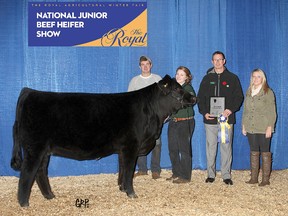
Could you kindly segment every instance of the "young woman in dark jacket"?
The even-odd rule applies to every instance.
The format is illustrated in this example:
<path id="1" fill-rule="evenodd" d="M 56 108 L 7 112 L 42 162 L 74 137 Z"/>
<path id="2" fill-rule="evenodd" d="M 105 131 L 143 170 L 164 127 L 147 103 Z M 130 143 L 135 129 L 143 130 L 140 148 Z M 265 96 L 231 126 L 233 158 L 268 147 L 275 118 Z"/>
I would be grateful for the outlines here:
<path id="1" fill-rule="evenodd" d="M 194 113 L 193 107 L 186 107 L 188 108 L 181 109 L 175 114 L 171 116 L 168 128 L 168 144 L 169 154 L 172 166 L 172 176 L 166 180 L 173 180 L 173 183 L 186 183 L 190 182 L 191 178 L 192 168 L 192 152 L 191 141 L 195 126 Z M 183 66 L 179 66 L 176 71 L 176 79 L 179 84 L 187 91 L 196 96 L 195 92 L 191 84 L 192 76 L 189 69 Z"/>

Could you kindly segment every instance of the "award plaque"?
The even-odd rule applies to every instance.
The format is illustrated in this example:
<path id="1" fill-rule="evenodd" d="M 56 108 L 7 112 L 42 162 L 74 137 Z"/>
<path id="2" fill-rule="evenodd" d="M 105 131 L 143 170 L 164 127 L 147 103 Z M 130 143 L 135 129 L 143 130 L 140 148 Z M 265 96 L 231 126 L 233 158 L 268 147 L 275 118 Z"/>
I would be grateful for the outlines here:
<path id="1" fill-rule="evenodd" d="M 210 116 L 212 117 L 216 117 L 223 113 L 223 112 L 225 109 L 225 97 L 211 97 L 210 100 Z"/>

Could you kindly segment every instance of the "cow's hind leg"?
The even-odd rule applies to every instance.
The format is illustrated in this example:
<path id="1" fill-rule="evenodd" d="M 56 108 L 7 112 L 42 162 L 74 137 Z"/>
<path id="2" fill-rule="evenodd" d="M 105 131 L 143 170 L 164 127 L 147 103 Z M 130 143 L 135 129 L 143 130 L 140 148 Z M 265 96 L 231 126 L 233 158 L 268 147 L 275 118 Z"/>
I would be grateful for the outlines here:
<path id="1" fill-rule="evenodd" d="M 50 157 L 49 155 L 45 155 L 43 158 L 39 168 L 36 174 L 36 181 L 40 189 L 43 196 L 47 199 L 51 199 L 55 197 L 55 196 L 52 191 L 50 185 L 48 177 L 48 168 Z"/>
<path id="2" fill-rule="evenodd" d="M 35 160 L 36 159 L 26 155 L 26 157 L 24 152 L 24 157 L 23 164 L 22 164 L 20 176 L 18 188 L 18 201 L 21 207 L 28 207 L 29 205 L 29 200 L 31 192 L 31 189 L 35 180 L 35 176 L 39 166 L 40 162 L 39 163 L 40 160 L 39 159 Z"/>
<path id="3" fill-rule="evenodd" d="M 119 162 L 119 167 L 118 180 L 118 184 L 120 191 L 125 192 L 123 180 L 123 157 L 121 152 L 118 156 Z"/>

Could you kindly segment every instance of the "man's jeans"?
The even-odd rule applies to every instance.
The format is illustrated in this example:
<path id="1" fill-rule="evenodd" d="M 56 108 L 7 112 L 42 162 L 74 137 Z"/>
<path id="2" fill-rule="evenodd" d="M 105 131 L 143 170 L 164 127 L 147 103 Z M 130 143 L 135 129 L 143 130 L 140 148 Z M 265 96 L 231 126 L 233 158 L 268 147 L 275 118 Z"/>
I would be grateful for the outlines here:
<path id="1" fill-rule="evenodd" d="M 155 172 L 160 173 L 161 171 L 160 163 L 161 153 L 161 144 L 162 146 L 161 138 L 160 138 L 156 140 L 156 144 L 152 151 L 151 162 L 151 172 Z M 138 157 L 137 163 L 138 167 L 138 171 L 145 172 L 149 171 L 148 170 L 147 165 L 147 156 L 140 156 L 142 157 Z"/>

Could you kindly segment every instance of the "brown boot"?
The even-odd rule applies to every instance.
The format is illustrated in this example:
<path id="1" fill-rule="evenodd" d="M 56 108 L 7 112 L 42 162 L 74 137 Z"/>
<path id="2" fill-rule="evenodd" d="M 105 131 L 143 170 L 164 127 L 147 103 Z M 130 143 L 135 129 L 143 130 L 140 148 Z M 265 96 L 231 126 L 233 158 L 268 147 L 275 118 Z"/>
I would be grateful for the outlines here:
<path id="1" fill-rule="evenodd" d="M 190 181 L 191 180 L 180 178 L 180 177 L 172 181 L 172 183 L 180 184 L 185 183 L 189 183 Z"/>
<path id="2" fill-rule="evenodd" d="M 152 172 L 152 179 L 157 179 L 161 178 L 160 175 L 160 173 L 156 172 Z"/>
<path id="3" fill-rule="evenodd" d="M 261 186 L 270 185 L 269 178 L 270 180 L 271 166 L 271 152 L 263 152 L 261 153 L 262 157 L 262 182 L 258 185 Z"/>
<path id="4" fill-rule="evenodd" d="M 251 151 L 250 154 L 250 161 L 251 173 L 251 177 L 249 181 L 246 181 L 246 183 L 250 184 L 254 184 L 258 183 L 259 167 L 259 160 L 260 152 Z"/>
<path id="5" fill-rule="evenodd" d="M 147 171 L 138 171 L 138 172 L 134 174 L 134 178 L 138 177 L 139 176 L 148 175 Z"/>

